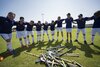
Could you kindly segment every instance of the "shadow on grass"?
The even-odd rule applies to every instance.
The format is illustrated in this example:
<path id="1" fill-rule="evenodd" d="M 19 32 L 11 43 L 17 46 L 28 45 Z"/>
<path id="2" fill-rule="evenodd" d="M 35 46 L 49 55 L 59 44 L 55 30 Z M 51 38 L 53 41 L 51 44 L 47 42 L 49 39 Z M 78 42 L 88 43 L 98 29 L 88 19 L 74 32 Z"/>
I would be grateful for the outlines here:
<path id="1" fill-rule="evenodd" d="M 73 43 L 65 43 L 66 48 L 71 49 L 71 50 L 67 52 L 69 53 L 74 53 L 72 52 L 76 50 L 76 46 L 73 46 Z"/>
<path id="2" fill-rule="evenodd" d="M 55 41 L 54 45 L 53 43 L 52 45 L 53 41 L 48 42 L 46 45 L 47 47 L 45 48 L 53 47 L 57 47 L 55 46 L 62 45 L 60 44 L 64 41 L 57 41 L 59 40 Z"/>
<path id="3" fill-rule="evenodd" d="M 91 48 L 89 44 L 83 44 L 79 42 L 77 43 L 82 47 L 80 48 L 77 47 L 77 49 L 78 49 L 85 52 L 85 56 L 91 58 L 93 58 L 93 55 L 91 54 L 100 55 L 100 52 L 97 52 Z"/>
<path id="4" fill-rule="evenodd" d="M 29 47 L 20 48 L 20 47 L 15 49 L 16 55 L 13 56 L 13 57 L 16 57 L 19 56 L 21 54 L 21 52 L 25 51 L 26 50 L 27 52 L 30 52 L 32 49 L 37 48 L 37 50 L 41 50 L 42 47 L 46 46 L 46 48 L 49 48 L 49 47 L 55 47 L 55 46 L 61 45 L 63 41 L 54 41 L 54 42 L 50 41 L 45 44 L 45 42 L 38 42 L 38 43 L 33 43 L 33 44 L 29 45 Z M 85 56 L 91 58 L 93 57 L 92 54 L 95 54 L 95 55 L 100 55 L 100 52 L 94 50 L 90 47 L 90 45 L 87 44 L 82 44 L 82 43 L 78 42 L 79 45 L 81 46 L 80 48 L 73 45 L 73 43 L 66 43 L 64 44 L 66 46 L 67 49 L 73 48 L 70 51 L 68 51 L 68 53 L 73 53 L 73 51 L 75 51 L 76 49 L 78 49 L 85 52 Z M 5 58 L 12 55 L 8 54 L 7 51 L 1 53 L 0 56 L 3 56 Z M 100 50 L 100 47 L 99 46 L 93 45 L 96 48 Z M 55 42 L 55 43 L 54 43 Z"/>

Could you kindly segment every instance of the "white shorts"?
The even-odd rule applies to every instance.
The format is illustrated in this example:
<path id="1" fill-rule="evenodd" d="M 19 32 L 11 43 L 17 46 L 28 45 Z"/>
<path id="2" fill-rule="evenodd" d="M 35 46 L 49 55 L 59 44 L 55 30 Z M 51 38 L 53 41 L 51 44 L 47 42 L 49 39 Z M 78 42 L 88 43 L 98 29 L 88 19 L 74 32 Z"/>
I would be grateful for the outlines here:
<path id="1" fill-rule="evenodd" d="M 66 28 L 67 33 L 68 32 L 72 32 L 72 28 Z"/>
<path id="2" fill-rule="evenodd" d="M 56 31 L 51 31 L 51 34 L 54 34 L 55 32 Z"/>
<path id="3" fill-rule="evenodd" d="M 78 34 L 81 30 L 84 35 L 86 32 L 85 28 L 81 29 L 78 29 L 77 27 L 77 32 Z"/>
<path id="4" fill-rule="evenodd" d="M 57 32 L 60 31 L 62 31 L 62 27 L 57 27 Z"/>
<path id="5" fill-rule="evenodd" d="M 99 33 L 100 36 L 100 28 L 92 28 L 92 33 L 91 31 L 92 35 L 96 35 L 94 34 Z"/>
<path id="6" fill-rule="evenodd" d="M 43 30 L 43 35 L 44 33 L 48 34 L 48 31 L 47 30 Z"/>
<path id="7" fill-rule="evenodd" d="M 37 31 L 37 35 L 41 35 L 41 31 Z"/>
<path id="8" fill-rule="evenodd" d="M 33 31 L 26 31 L 26 35 L 28 36 L 29 35 L 33 35 Z"/>
<path id="9" fill-rule="evenodd" d="M 26 35 L 25 31 L 16 31 L 17 35 L 17 38 L 26 37 Z"/>
<path id="10" fill-rule="evenodd" d="M 4 40 L 11 39 L 12 37 L 12 33 L 8 34 L 0 34 L 1 36 Z"/>

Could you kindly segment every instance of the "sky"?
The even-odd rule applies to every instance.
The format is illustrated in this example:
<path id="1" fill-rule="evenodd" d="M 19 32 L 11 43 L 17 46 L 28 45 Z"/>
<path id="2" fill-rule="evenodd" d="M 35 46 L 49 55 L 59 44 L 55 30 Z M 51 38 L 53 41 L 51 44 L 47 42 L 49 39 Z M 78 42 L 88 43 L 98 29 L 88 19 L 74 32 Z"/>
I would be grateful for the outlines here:
<path id="1" fill-rule="evenodd" d="M 84 17 L 91 17 L 93 14 L 95 12 L 99 10 L 100 10 L 100 0 L 0 0 L 0 16 L 6 16 L 8 12 L 13 12 L 17 15 L 16 16 L 15 20 L 18 21 L 20 16 L 22 16 L 26 19 L 24 20 L 28 22 L 31 20 L 34 20 L 36 22 L 39 20 L 43 22 L 46 21 L 51 22 L 51 20 L 56 20 L 58 16 L 61 16 L 61 18 L 66 18 L 66 14 L 69 13 L 71 13 L 71 16 L 75 19 L 79 18 L 77 16 L 82 13 Z"/>

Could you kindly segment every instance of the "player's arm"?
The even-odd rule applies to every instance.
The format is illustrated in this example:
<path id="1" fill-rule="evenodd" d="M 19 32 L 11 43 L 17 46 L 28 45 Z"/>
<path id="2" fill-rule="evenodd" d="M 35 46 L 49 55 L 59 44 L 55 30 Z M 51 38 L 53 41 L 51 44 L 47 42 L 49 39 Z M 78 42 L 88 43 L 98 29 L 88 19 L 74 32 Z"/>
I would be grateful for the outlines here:
<path id="1" fill-rule="evenodd" d="M 0 16 L 0 25 L 4 23 L 4 19 L 6 18 Z"/>
<path id="2" fill-rule="evenodd" d="M 73 23 L 76 24 L 77 24 L 77 19 L 73 20 Z"/>

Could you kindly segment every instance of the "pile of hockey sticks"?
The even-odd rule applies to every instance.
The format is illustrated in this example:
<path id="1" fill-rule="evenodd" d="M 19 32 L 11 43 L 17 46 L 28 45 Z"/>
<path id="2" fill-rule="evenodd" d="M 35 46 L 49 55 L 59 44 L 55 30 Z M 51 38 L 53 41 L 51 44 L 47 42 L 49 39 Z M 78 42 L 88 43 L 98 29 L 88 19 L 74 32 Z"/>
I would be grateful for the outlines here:
<path id="1" fill-rule="evenodd" d="M 72 50 L 72 48 L 68 49 L 66 52 L 62 53 L 62 51 L 67 47 L 65 46 L 56 46 L 58 47 L 54 47 L 46 49 L 45 53 L 38 55 L 31 53 L 25 51 L 25 53 L 30 55 L 38 57 L 38 59 L 34 62 L 37 63 L 43 63 L 47 66 L 45 67 L 82 67 L 82 65 L 75 61 L 71 61 L 66 59 L 61 58 L 61 56 L 66 55 L 66 56 L 70 56 L 79 57 L 79 54 L 72 53 L 68 53 L 68 51 Z"/>

